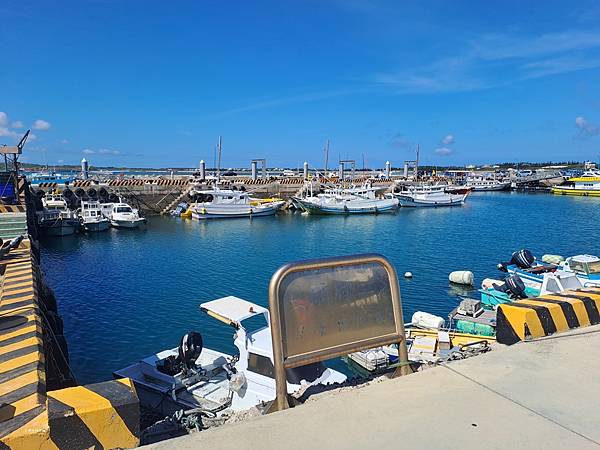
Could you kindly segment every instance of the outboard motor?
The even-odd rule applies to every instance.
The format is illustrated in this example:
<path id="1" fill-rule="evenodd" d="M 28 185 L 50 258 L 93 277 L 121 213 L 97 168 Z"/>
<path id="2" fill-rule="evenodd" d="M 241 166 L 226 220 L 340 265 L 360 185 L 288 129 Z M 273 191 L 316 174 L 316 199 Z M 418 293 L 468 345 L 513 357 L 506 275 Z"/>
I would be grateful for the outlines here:
<path id="1" fill-rule="evenodd" d="M 524 269 L 531 268 L 535 261 L 535 257 L 528 249 L 523 249 L 519 251 L 512 254 L 511 262 L 519 267 L 519 268 Z"/>
<path id="2" fill-rule="evenodd" d="M 510 261 L 506 262 L 502 262 L 498 264 L 497 268 L 502 271 L 507 272 L 507 267 L 510 265 L 515 265 L 520 268 L 523 269 L 531 268 L 535 261 L 535 257 L 528 249 L 523 249 L 513 253 Z"/>
<path id="3" fill-rule="evenodd" d="M 512 298 L 517 299 L 524 299 L 528 297 L 525 291 L 525 284 L 519 276 L 515 274 L 510 276 L 505 279 L 503 285 L 493 284 L 494 289 L 507 294 Z"/>
<path id="4" fill-rule="evenodd" d="M 203 346 L 203 342 L 201 334 L 197 332 L 191 331 L 182 337 L 178 350 L 178 358 L 181 362 L 186 370 L 195 367 L 195 362 L 202 352 Z"/>

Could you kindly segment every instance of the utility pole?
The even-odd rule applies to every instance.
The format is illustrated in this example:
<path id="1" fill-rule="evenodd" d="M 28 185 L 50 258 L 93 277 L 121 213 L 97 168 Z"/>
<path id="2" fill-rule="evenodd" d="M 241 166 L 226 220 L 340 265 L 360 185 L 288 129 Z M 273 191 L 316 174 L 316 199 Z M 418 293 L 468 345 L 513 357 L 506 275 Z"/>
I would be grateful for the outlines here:
<path id="1" fill-rule="evenodd" d="M 328 165 L 329 147 L 329 139 L 327 139 L 325 149 L 324 147 L 325 159 L 325 172 L 329 171 L 328 170 Z"/>

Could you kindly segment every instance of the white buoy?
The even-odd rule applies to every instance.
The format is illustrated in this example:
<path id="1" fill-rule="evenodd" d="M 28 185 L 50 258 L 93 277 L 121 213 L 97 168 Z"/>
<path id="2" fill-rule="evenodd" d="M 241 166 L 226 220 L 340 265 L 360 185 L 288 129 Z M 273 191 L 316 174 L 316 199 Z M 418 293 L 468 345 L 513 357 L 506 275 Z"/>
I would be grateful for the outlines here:
<path id="1" fill-rule="evenodd" d="M 410 272 L 405 272 L 404 277 L 407 278 L 412 278 L 413 276 L 414 275 Z"/>
<path id="2" fill-rule="evenodd" d="M 418 311 L 413 314 L 411 321 L 412 325 L 423 328 L 434 329 L 439 329 L 444 327 L 445 323 L 444 319 L 438 316 L 426 312 Z"/>
<path id="3" fill-rule="evenodd" d="M 449 274 L 449 281 L 453 283 L 467 285 L 473 285 L 474 277 L 473 273 L 469 271 L 454 271 Z"/>

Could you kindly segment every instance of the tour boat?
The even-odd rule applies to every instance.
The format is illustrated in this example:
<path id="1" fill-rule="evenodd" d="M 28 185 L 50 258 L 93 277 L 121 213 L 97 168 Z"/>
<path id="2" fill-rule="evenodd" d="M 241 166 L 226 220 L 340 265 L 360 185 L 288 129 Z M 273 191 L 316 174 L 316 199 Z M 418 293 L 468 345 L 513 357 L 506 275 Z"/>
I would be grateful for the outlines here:
<path id="1" fill-rule="evenodd" d="M 99 201 L 81 201 L 81 207 L 79 212 L 82 225 L 85 231 L 92 232 L 107 231 L 110 226 L 110 220 L 103 215 Z"/>
<path id="2" fill-rule="evenodd" d="M 230 296 L 200 304 L 201 311 L 235 329 L 233 343 L 239 354 L 231 355 L 204 347 L 200 333 L 190 331 L 182 339 L 179 347 L 157 353 L 114 373 L 117 378 L 127 377 L 133 380 L 142 407 L 151 409 L 162 416 L 171 415 L 180 410 L 199 410 L 216 415 L 224 411 L 242 411 L 275 399 L 276 395 L 271 332 L 268 309 L 236 297 Z M 292 394 L 311 386 L 346 382 L 346 376 L 320 363 L 315 363 L 287 370 L 287 393 Z M 255 331 L 247 331 L 248 324 Z"/>
<path id="3" fill-rule="evenodd" d="M 236 218 L 249 218 L 274 215 L 283 206 L 285 202 L 281 200 L 268 201 L 263 203 L 253 198 L 247 193 L 243 191 L 216 188 L 211 190 L 205 190 L 195 191 L 192 193 L 198 201 L 190 206 L 192 213 L 192 218 L 201 220 L 205 219 Z"/>
<path id="4" fill-rule="evenodd" d="M 567 195 L 592 196 L 600 196 L 600 171 L 586 171 L 582 176 L 571 178 L 562 184 L 552 187 L 551 190 L 554 194 Z"/>
<path id="5" fill-rule="evenodd" d="M 80 223 L 75 213 L 69 210 L 68 205 L 64 197 L 58 193 L 47 193 L 42 199 L 43 210 L 36 213 L 41 234 L 49 236 L 61 236 L 72 235 L 78 231 Z"/>
<path id="6" fill-rule="evenodd" d="M 375 214 L 395 211 L 398 207 L 398 200 L 392 197 L 377 198 L 376 193 L 377 189 L 368 184 L 358 187 L 328 189 L 316 195 L 312 195 L 302 198 L 294 197 L 294 203 L 298 205 L 302 210 L 310 214 L 335 214 L 339 215 L 352 214 Z"/>

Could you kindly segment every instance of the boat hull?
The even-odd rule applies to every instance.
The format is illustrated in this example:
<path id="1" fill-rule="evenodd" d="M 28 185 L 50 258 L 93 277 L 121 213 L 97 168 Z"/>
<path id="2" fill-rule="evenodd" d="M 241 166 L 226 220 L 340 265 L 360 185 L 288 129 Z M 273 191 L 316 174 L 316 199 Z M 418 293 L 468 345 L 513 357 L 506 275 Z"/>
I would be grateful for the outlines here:
<path id="1" fill-rule="evenodd" d="M 500 183 L 496 185 L 486 186 L 470 186 L 474 189 L 472 190 L 478 192 L 483 192 L 500 191 L 509 190 L 511 186 L 511 183 L 507 182 L 508 183 Z"/>
<path id="2" fill-rule="evenodd" d="M 103 220 L 101 221 L 89 222 L 85 222 L 83 223 L 83 227 L 86 232 L 99 232 L 108 230 L 110 226 L 110 221 L 108 220 Z"/>
<path id="3" fill-rule="evenodd" d="M 399 202 L 402 207 L 440 207 L 461 206 L 465 203 L 468 193 L 463 195 L 443 194 L 439 195 L 435 194 L 424 195 L 420 194 L 414 195 L 397 195 Z"/>
<path id="4" fill-rule="evenodd" d="M 249 218 L 271 216 L 275 215 L 279 209 L 283 206 L 284 202 L 277 202 L 269 205 L 258 205 L 254 206 L 250 205 L 233 205 L 229 206 L 223 205 L 219 206 L 214 204 L 198 205 L 192 209 L 192 218 L 199 220 L 216 219 L 239 218 Z"/>
<path id="5" fill-rule="evenodd" d="M 135 229 L 140 227 L 146 224 L 146 219 L 142 218 L 130 220 L 116 219 L 111 219 L 110 223 L 112 227 L 118 228 L 129 229 Z"/>
<path id="6" fill-rule="evenodd" d="M 337 205 L 319 204 L 301 199 L 296 199 L 296 202 L 300 205 L 301 209 L 311 214 L 324 215 L 339 215 L 362 214 L 375 214 L 393 212 L 398 208 L 398 201 L 395 199 L 380 200 L 375 202 L 348 202 L 344 204 Z"/>
<path id="7" fill-rule="evenodd" d="M 556 195 L 561 195 L 584 196 L 589 196 L 600 197 L 600 189 L 578 189 L 570 187 L 565 187 L 555 186 L 551 188 L 552 193 Z"/>
<path id="8" fill-rule="evenodd" d="M 43 223 L 45 222 L 40 223 L 40 231 L 42 235 L 49 236 L 63 236 L 72 235 L 76 233 L 78 227 L 78 223 L 74 221 L 59 220 L 53 222 Z"/>

